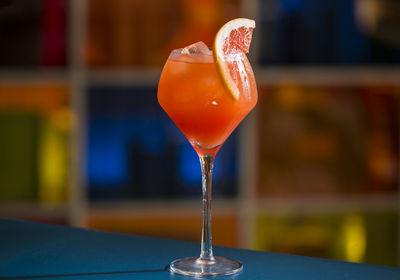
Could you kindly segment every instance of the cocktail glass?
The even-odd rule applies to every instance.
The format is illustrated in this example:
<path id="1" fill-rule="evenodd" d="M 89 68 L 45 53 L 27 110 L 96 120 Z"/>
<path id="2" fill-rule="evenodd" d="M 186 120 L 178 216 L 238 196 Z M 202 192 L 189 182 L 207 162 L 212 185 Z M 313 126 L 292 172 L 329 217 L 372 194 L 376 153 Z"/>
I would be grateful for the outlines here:
<path id="1" fill-rule="evenodd" d="M 248 85 L 242 88 L 238 100 L 234 99 L 226 89 L 217 69 L 212 53 L 204 43 L 199 42 L 185 48 L 172 51 L 163 69 L 158 86 L 158 100 L 160 105 L 183 133 L 197 153 L 200 159 L 202 174 L 202 228 L 201 253 L 199 257 L 192 257 L 175 260 L 170 264 L 170 270 L 175 273 L 197 277 L 225 275 L 236 273 L 242 269 L 242 265 L 239 261 L 213 255 L 211 239 L 211 197 L 212 175 L 214 159 L 222 145 L 232 132 L 249 112 L 253 109 L 257 102 L 257 89 L 252 69 L 244 53 L 240 58 L 241 72 L 241 79 Z"/>

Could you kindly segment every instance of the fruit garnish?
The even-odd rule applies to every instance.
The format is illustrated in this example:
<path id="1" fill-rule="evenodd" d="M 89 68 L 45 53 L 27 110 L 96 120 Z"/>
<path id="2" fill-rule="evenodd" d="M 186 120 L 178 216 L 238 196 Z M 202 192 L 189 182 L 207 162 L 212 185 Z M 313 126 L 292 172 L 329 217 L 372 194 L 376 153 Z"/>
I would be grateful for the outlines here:
<path id="1" fill-rule="evenodd" d="M 250 89 L 249 79 L 248 74 L 253 75 L 250 64 L 246 55 L 249 51 L 250 44 L 252 39 L 252 34 L 255 27 L 255 21 L 250 19 L 242 18 L 238 18 L 228 22 L 220 28 L 215 37 L 214 44 L 214 50 L 213 54 L 215 59 L 218 71 L 222 81 L 226 89 L 236 101 L 238 100 L 241 92 L 248 92 Z"/>

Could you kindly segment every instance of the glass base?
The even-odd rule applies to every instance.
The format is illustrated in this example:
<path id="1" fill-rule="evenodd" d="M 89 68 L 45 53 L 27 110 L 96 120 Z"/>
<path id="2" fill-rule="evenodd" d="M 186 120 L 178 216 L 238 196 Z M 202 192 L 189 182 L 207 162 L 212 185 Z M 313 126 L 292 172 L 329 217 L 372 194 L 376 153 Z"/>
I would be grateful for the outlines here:
<path id="1" fill-rule="evenodd" d="M 213 257 L 216 259 L 214 261 L 210 261 L 202 260 L 197 257 L 190 257 L 173 261 L 170 265 L 170 270 L 171 272 L 187 276 L 201 277 L 216 276 L 228 275 L 236 273 L 242 270 L 243 267 L 241 263 L 237 261 L 222 257 Z"/>

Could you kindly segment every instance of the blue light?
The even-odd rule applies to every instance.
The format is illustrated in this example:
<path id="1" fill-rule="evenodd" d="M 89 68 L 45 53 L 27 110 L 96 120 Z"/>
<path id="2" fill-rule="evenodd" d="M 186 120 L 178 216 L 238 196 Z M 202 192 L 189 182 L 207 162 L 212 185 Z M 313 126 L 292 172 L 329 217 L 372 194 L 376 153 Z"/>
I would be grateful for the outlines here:
<path id="1" fill-rule="evenodd" d="M 186 143 L 179 145 L 178 152 L 178 177 L 181 182 L 191 188 L 194 187 L 198 187 L 201 183 L 201 168 L 199 160 L 197 154 L 187 141 Z"/>
<path id="2" fill-rule="evenodd" d="M 124 136 L 125 132 L 122 124 L 116 121 L 104 120 L 93 120 L 91 123 L 88 150 L 88 167 L 87 165 L 89 183 L 94 186 L 99 185 L 103 185 L 114 186 L 122 184 L 128 179 L 128 159 L 126 156 L 126 146 L 124 143 L 125 138 Z"/>

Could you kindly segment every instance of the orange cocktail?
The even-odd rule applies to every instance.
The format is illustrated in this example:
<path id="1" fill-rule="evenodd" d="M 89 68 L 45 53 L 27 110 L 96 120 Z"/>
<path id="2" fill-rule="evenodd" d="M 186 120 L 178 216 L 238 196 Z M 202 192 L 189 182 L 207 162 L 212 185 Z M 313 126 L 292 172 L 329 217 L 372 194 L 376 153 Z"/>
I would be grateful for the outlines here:
<path id="1" fill-rule="evenodd" d="M 214 44 L 215 53 L 212 53 L 204 43 L 199 42 L 184 48 L 172 51 L 163 69 L 158 86 L 158 102 L 186 137 L 197 152 L 200 160 L 202 172 L 202 229 L 201 252 L 199 257 L 190 257 L 174 260 L 169 267 L 171 272 L 189 276 L 202 277 L 228 275 L 242 271 L 243 265 L 238 261 L 213 255 L 211 232 L 211 191 L 212 173 L 215 156 L 224 142 L 247 114 L 253 109 L 257 102 L 257 90 L 253 72 L 246 55 L 249 49 L 252 34 L 255 24 L 254 20 L 239 18 L 226 23 L 217 33 Z"/>
<path id="2" fill-rule="evenodd" d="M 257 104 L 257 91 L 254 78 L 249 80 L 250 90 L 248 95 L 243 94 L 236 100 L 229 94 L 221 81 L 212 54 L 196 54 L 195 58 L 185 54 L 168 60 L 165 65 L 162 73 L 158 87 L 158 98 L 159 102 L 162 107 L 186 137 L 198 153 L 215 153 L 247 114 Z M 250 77 L 253 77 L 249 63 L 248 67 L 246 71 L 251 72 Z"/>

